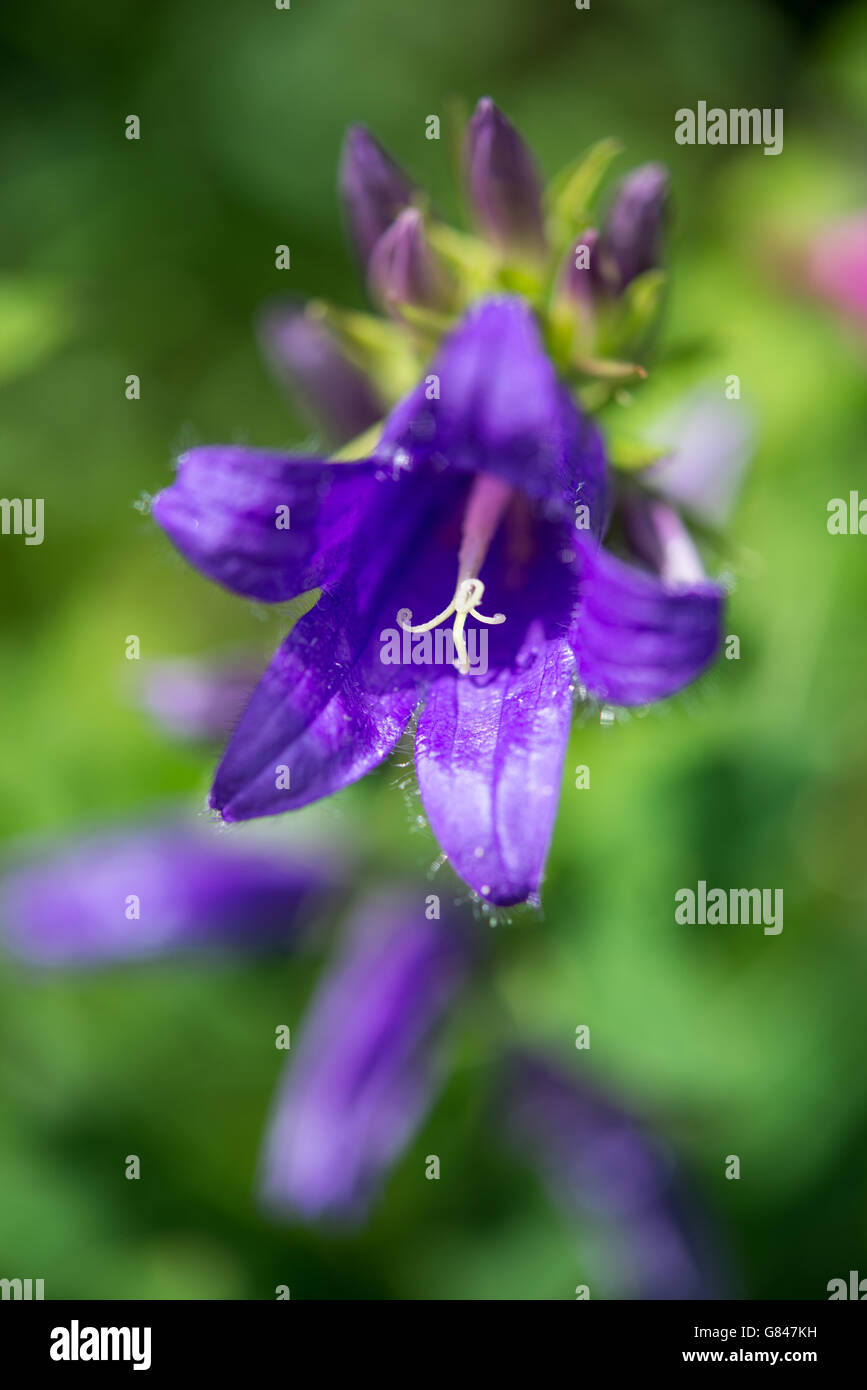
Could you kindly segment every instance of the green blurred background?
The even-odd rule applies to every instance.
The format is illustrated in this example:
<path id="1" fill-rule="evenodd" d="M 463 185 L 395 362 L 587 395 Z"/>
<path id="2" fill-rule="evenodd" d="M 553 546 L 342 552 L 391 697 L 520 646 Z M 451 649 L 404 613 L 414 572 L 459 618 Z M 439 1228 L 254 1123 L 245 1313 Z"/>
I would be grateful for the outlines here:
<path id="1" fill-rule="evenodd" d="M 344 126 L 363 119 L 450 213 L 457 213 L 448 145 L 424 140 L 424 118 L 490 92 L 533 144 L 547 176 L 594 139 L 616 133 L 627 145 L 615 173 L 650 157 L 670 165 L 677 201 L 667 339 L 703 343 L 703 357 L 673 362 L 635 405 L 635 429 L 692 384 L 736 373 L 759 428 L 757 453 L 736 515 L 727 567 L 736 579 L 727 630 L 741 637 L 741 660 L 723 661 L 698 690 L 640 720 L 575 727 L 541 915 L 477 925 L 492 947 L 495 986 L 521 1029 L 634 1104 L 674 1143 L 731 1246 L 735 1292 L 762 1298 L 825 1298 L 827 1280 L 867 1266 L 865 1005 L 865 540 L 827 535 L 826 504 L 864 479 L 865 350 L 831 314 L 799 294 L 792 250 L 824 223 L 865 204 L 867 5 L 611 1 L 578 13 L 569 1 L 296 0 L 289 12 L 233 0 L 151 0 L 151 4 L 47 1 L 8 9 L 0 24 L 0 495 L 46 497 L 46 539 L 41 548 L 3 537 L 0 828 L 13 858 L 19 840 L 143 817 L 174 799 L 200 808 L 217 754 L 170 743 L 133 705 L 125 636 L 139 634 L 144 659 L 253 647 L 265 659 L 286 626 L 286 612 L 264 612 L 224 594 L 190 571 L 134 502 L 167 482 L 174 455 L 196 441 L 296 446 L 307 430 L 267 378 L 251 330 L 260 303 L 287 291 L 364 304 L 342 233 L 334 179 Z M 584 1243 L 501 1146 L 488 1111 L 489 1015 L 470 1006 L 455 1025 L 453 1080 L 362 1232 L 347 1239 L 263 1219 L 251 1194 L 260 1134 L 282 1057 L 273 1047 L 275 1022 L 300 1026 L 318 963 L 164 963 L 69 978 L 0 966 L 0 1274 L 45 1277 L 48 1297 L 249 1299 L 289 1283 L 293 1297 L 560 1299 L 595 1276 Z M 360 857 L 359 888 L 427 870 L 437 851 L 388 767 L 315 813 L 325 833 L 346 836 Z M 697 882 L 785 889 L 784 933 L 673 926 L 673 891 Z M 674 145 L 674 110 L 707 104 L 785 108 L 785 152 Z M 444 1179 L 423 1181 L 423 1155 L 440 1154 Z M 123 1155 L 142 1156 L 142 1181 L 123 1179 Z M 592 1027 L 591 1053 L 574 1053 L 576 1024 Z M 291 245 L 292 271 L 274 269 L 274 247 Z M 127 114 L 141 116 L 141 141 L 123 139 Z M 141 375 L 141 401 L 123 398 L 127 374 Z M 728 1153 L 741 1155 L 741 1181 L 723 1178 Z M 577 763 L 591 766 L 591 790 L 574 790 Z"/>

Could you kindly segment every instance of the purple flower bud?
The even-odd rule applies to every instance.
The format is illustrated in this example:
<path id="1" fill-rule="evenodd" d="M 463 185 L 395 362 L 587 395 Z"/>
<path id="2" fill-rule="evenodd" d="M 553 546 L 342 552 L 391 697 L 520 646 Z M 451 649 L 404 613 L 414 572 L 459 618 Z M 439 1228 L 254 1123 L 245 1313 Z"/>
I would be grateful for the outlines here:
<path id="1" fill-rule="evenodd" d="M 633 170 L 620 184 L 604 225 L 601 243 L 606 260 L 599 266 L 605 281 L 614 292 L 621 292 L 635 277 L 660 265 L 665 216 L 669 193 L 669 178 L 667 170 L 660 164 L 650 163 Z"/>
<path id="2" fill-rule="evenodd" d="M 465 945 L 455 922 L 426 921 L 422 899 L 389 898 L 370 906 L 353 925 L 343 952 L 318 990 L 273 1114 L 264 1149 L 262 1195 L 269 1209 L 291 1210 L 308 1219 L 328 1217 L 350 1223 L 360 1220 L 391 1167 L 428 1111 L 440 1084 L 434 1040 L 468 969 Z"/>
<path id="3" fill-rule="evenodd" d="M 507 1127 L 514 1142 L 536 1163 L 553 1196 L 603 1251 L 601 1263 L 610 1284 L 610 1297 L 647 1300 L 698 1300 L 719 1297 L 717 1268 L 706 1236 L 670 1154 L 636 1119 L 587 1082 L 570 1078 L 540 1058 L 521 1053 L 512 1058 L 505 1100 Z"/>
<path id="4" fill-rule="evenodd" d="M 448 278 L 427 242 L 422 215 L 418 210 L 409 207 L 400 214 L 375 245 L 368 264 L 368 282 L 372 296 L 386 309 L 406 304 L 438 309 L 447 308 L 450 299 Z"/>
<path id="5" fill-rule="evenodd" d="M 174 659 L 150 663 L 145 667 L 137 694 L 138 703 L 165 731 L 177 738 L 192 740 L 210 740 L 224 737 L 232 730 L 261 674 L 253 662 L 207 662 L 190 659 Z"/>
<path id="6" fill-rule="evenodd" d="M 362 267 L 366 267 L 375 244 L 401 211 L 410 204 L 416 190 L 412 180 L 391 158 L 363 125 L 352 125 L 346 132 L 339 170 L 339 189 L 345 210 L 350 234 Z"/>
<path id="7" fill-rule="evenodd" d="M 356 437 L 381 418 L 383 411 L 372 384 L 361 370 L 345 356 L 335 336 L 315 314 L 293 303 L 274 304 L 264 312 L 260 322 L 260 337 L 266 357 L 276 376 L 289 387 L 299 404 L 333 444 L 340 445 Z"/>
<path id="8" fill-rule="evenodd" d="M 502 249 L 534 254 L 544 251 L 545 241 L 540 180 L 532 155 L 519 134 L 491 99 L 486 97 L 480 100 L 468 125 L 465 156 L 468 196 L 481 229 Z"/>
<path id="9" fill-rule="evenodd" d="M 181 825 L 139 828 L 97 835 L 40 857 L 8 874 L 2 886 L 2 918 L 6 943 L 23 958 L 38 965 L 84 965 L 146 958 L 170 952 L 218 946 L 239 949 L 293 942 L 322 909 L 322 896 L 334 877 L 312 867 L 264 849 L 229 844 L 225 833 Z"/>
<path id="10" fill-rule="evenodd" d="M 590 307 L 593 302 L 598 273 L 596 265 L 599 234 L 595 229 L 587 228 L 575 241 L 561 266 L 557 283 L 558 296 L 580 308 Z"/>

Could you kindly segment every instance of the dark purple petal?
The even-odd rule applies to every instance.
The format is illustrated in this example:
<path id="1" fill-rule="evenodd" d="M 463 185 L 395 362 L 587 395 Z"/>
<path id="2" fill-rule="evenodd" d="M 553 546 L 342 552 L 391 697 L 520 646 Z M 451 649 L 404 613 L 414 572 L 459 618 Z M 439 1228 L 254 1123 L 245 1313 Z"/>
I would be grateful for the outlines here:
<path id="1" fill-rule="evenodd" d="M 576 506 L 589 507 L 589 530 L 601 535 L 607 519 L 607 474 L 601 435 L 589 419 L 582 418 L 561 385 L 545 352 L 533 314 L 521 299 L 505 296 L 484 301 L 472 308 L 444 343 L 425 381 L 396 407 L 387 421 L 379 451 L 385 456 L 396 449 L 467 472 L 488 471 L 538 501 L 544 511 L 559 518 L 574 519 Z M 438 385 L 439 399 L 427 399 L 432 392 L 431 375 Z"/>
<path id="2" fill-rule="evenodd" d="M 712 661 L 720 645 L 724 598 L 722 588 L 709 582 L 667 583 L 651 574 L 635 568 L 588 541 L 581 544 L 581 576 L 577 614 L 571 637 L 581 682 L 590 695 L 616 705 L 639 706 L 670 696 L 696 679 Z"/>
<path id="3" fill-rule="evenodd" d="M 661 164 L 646 164 L 632 171 L 620 184 L 605 222 L 600 245 L 604 258 L 609 258 L 614 267 L 616 282 L 610 287 L 621 292 L 635 277 L 660 265 L 665 216 L 669 193 L 669 178 L 667 170 Z"/>
<path id="4" fill-rule="evenodd" d="M 208 662 L 190 659 L 174 659 L 149 663 L 144 669 L 137 693 L 140 706 L 170 734 L 183 739 L 208 740 L 226 736 L 235 724 L 261 673 L 261 665 L 239 661 Z"/>
<path id="5" fill-rule="evenodd" d="M 265 1143 L 261 1188 L 267 1207 L 309 1219 L 328 1218 L 351 1222 L 361 1220 L 388 1173 L 429 1110 L 441 1082 L 436 1043 L 444 1017 L 464 981 L 468 965 L 465 944 L 454 921 L 427 921 L 421 891 L 415 899 L 389 898 L 370 905 L 352 927 L 343 950 L 315 995 L 289 1070 L 277 1098 Z"/>
<path id="6" fill-rule="evenodd" d="M 270 602 L 282 601 L 317 586 L 335 582 L 345 567 L 348 543 L 361 522 L 375 492 L 374 466 L 368 462 L 331 463 L 270 453 L 237 446 L 207 446 L 191 450 L 179 459 L 176 479 L 153 500 L 152 515 L 183 555 L 202 573 L 236 593 Z"/>
<path id="7" fill-rule="evenodd" d="M 266 601 L 282 601 L 315 586 L 333 586 L 346 570 L 352 540 L 363 533 L 365 545 L 375 533 L 370 518 L 376 510 L 377 477 L 384 468 L 492 473 L 534 498 L 552 515 L 577 517 L 576 507 L 589 509 L 589 530 L 600 535 L 606 522 L 607 478 L 601 437 L 590 421 L 582 419 L 568 398 L 543 350 L 534 318 L 521 300 L 505 298 L 486 301 L 470 312 L 444 345 L 433 369 L 440 396 L 431 391 L 431 374 L 391 413 L 373 460 L 336 464 L 232 446 L 208 446 L 192 450 L 180 458 L 176 480 L 153 500 L 153 516 L 185 557 L 205 574 L 235 592 Z"/>
<path id="8" fill-rule="evenodd" d="M 572 710 L 576 666 L 565 634 L 574 594 L 568 529 L 548 524 L 535 530 L 536 553 L 529 565 L 514 565 L 508 535 L 501 540 L 484 571 L 492 606 L 506 613 L 505 625 L 485 630 L 488 642 L 488 674 L 475 676 L 439 669 L 418 722 L 416 760 L 421 797 L 433 832 L 457 873 L 485 900 L 501 905 L 537 900 L 557 809 Z"/>
<path id="9" fill-rule="evenodd" d="M 412 180 L 391 158 L 364 126 L 354 125 L 347 130 L 341 157 L 339 173 L 339 190 L 344 206 L 349 231 L 362 267 L 366 267 L 375 244 L 400 212 L 411 203 L 416 190 Z"/>
<path id="10" fill-rule="evenodd" d="M 323 893 L 335 873 L 263 849 L 231 844 L 216 829 L 196 831 L 182 825 L 157 828 L 151 826 L 98 835 L 53 851 L 9 873 L 2 887 L 3 936 L 9 946 L 27 960 L 46 965 L 88 964 L 151 957 L 174 951 L 212 947 L 248 948 L 295 941 L 321 910 Z"/>
<path id="11" fill-rule="evenodd" d="M 291 303 L 271 305 L 261 317 L 260 336 L 266 356 L 277 378 L 289 388 L 300 406 L 323 432 L 328 442 L 336 447 L 357 437 L 380 419 L 384 412 L 372 383 L 360 368 L 348 359 L 334 335 L 314 312 Z"/>
<path id="12" fill-rule="evenodd" d="M 380 764 L 391 753 L 403 733 L 419 699 L 422 672 L 412 668 L 383 666 L 377 634 L 367 632 L 366 616 L 352 606 L 351 586 L 347 584 L 336 595 L 326 595 L 300 622 L 278 650 L 246 708 L 216 772 L 210 802 L 228 822 L 291 811 L 350 785 Z M 372 615 L 378 627 L 395 626 L 394 613 L 381 611 Z"/>
<path id="13" fill-rule="evenodd" d="M 371 254 L 368 266 L 368 282 L 372 296 L 386 309 L 398 311 L 403 304 L 442 309 L 449 307 L 450 289 L 444 269 L 438 262 L 426 238 L 422 215 L 416 208 L 404 209 L 378 240 Z"/>
<path id="14" fill-rule="evenodd" d="M 468 197 L 480 227 L 493 241 L 506 250 L 535 253 L 543 252 L 545 245 L 540 178 L 532 154 L 514 127 L 489 97 L 480 100 L 468 125 L 465 156 Z"/>
<path id="15" fill-rule="evenodd" d="M 642 1124 L 588 1082 L 564 1074 L 539 1058 L 519 1053 L 511 1059 L 504 1096 L 505 1122 L 514 1143 L 537 1164 L 552 1194 L 569 1215 L 576 1216 L 600 1237 L 605 1253 L 608 1279 L 615 1282 L 614 1296 L 625 1299 L 662 1300 L 701 1300 L 721 1297 L 719 1268 L 703 1225 L 694 1212 L 692 1197 L 670 1153 Z"/>
<path id="16" fill-rule="evenodd" d="M 384 663 L 382 632 L 398 629 L 397 613 L 406 606 L 418 613 L 436 613 L 453 590 L 456 542 L 438 544 L 439 529 L 455 513 L 461 480 L 447 477 L 430 482 L 408 475 L 381 481 L 377 507 L 353 551 L 345 578 L 297 623 L 275 656 L 246 709 L 217 771 L 210 802 L 229 821 L 289 811 L 344 787 L 375 767 L 391 752 L 403 732 L 430 674 L 428 667 Z"/>

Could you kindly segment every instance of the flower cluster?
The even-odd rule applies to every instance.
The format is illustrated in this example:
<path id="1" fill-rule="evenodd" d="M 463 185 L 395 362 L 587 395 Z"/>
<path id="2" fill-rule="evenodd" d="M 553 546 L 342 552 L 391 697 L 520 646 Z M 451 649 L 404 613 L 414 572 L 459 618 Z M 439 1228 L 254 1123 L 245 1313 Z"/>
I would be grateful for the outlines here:
<path id="1" fill-rule="evenodd" d="M 597 227 L 589 209 L 616 145 L 603 141 L 544 191 L 524 141 L 490 99 L 483 99 L 467 125 L 466 184 L 478 235 L 442 224 L 411 180 L 362 127 L 348 133 L 339 179 L 350 235 L 380 315 L 342 313 L 322 305 L 268 311 L 262 329 L 270 357 L 298 386 L 341 450 L 338 458 L 288 456 L 236 446 L 197 447 L 180 458 L 175 481 L 154 499 L 153 516 L 193 566 L 235 593 L 272 603 L 318 588 L 320 599 L 289 633 L 249 701 L 216 772 L 210 803 L 227 822 L 278 814 L 335 793 L 386 760 L 416 715 L 415 753 L 419 790 L 430 825 L 455 871 L 483 901 L 499 906 L 539 900 L 575 700 L 641 707 L 673 695 L 704 672 L 719 648 L 725 593 L 708 576 L 677 499 L 685 493 L 682 468 L 620 467 L 605 424 L 627 385 L 644 379 L 652 343 L 664 277 L 660 265 L 668 192 L 665 170 L 650 164 L 626 176 Z M 455 664 L 382 662 L 380 635 L 385 629 L 427 634 L 444 622 L 452 627 Z M 473 672 L 467 654 L 467 624 L 490 627 L 485 673 Z"/>

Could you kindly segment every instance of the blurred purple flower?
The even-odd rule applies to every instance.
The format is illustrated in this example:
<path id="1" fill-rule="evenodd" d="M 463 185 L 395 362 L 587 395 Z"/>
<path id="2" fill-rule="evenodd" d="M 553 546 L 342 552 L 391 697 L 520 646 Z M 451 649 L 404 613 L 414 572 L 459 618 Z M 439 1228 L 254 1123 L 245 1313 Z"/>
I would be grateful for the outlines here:
<path id="1" fill-rule="evenodd" d="M 336 338 L 314 310 L 290 303 L 274 303 L 263 314 L 260 321 L 260 337 L 265 355 L 277 379 L 289 387 L 294 397 L 331 444 L 339 446 L 361 434 L 383 416 L 383 410 L 372 383 L 363 371 L 347 357 Z"/>
<path id="2" fill-rule="evenodd" d="M 209 661 L 179 658 L 149 663 L 144 669 L 137 692 L 138 703 L 166 732 L 178 738 L 203 741 L 226 737 L 234 726 L 261 674 L 261 669 L 252 663 L 237 661 Z"/>
<path id="3" fill-rule="evenodd" d="M 39 965 L 87 965 L 144 958 L 193 948 L 256 948 L 296 942 L 320 912 L 337 874 L 317 866 L 261 849 L 231 845 L 215 826 L 209 832 L 178 826 L 146 826 L 93 836 L 38 856 L 7 874 L 0 892 L 0 919 L 4 941 L 22 958 Z"/>
<path id="4" fill-rule="evenodd" d="M 305 1022 L 303 1034 L 275 1104 L 264 1147 L 261 1187 L 266 1207 L 281 1212 L 294 1212 L 306 1219 L 326 1218 L 351 1223 L 361 1220 L 389 1170 L 426 1116 L 441 1083 L 437 1039 L 446 1015 L 468 974 L 467 944 L 455 920 L 426 921 L 421 900 L 391 897 L 368 905 L 350 927 L 344 949 L 321 983 Z"/>
<path id="5" fill-rule="evenodd" d="M 861 211 L 825 228 L 816 236 L 808 253 L 806 272 L 808 286 L 814 294 L 863 327 L 867 327 L 867 211 Z"/>
<path id="6" fill-rule="evenodd" d="M 448 1011 L 468 978 L 473 949 L 453 909 L 428 921 L 429 896 L 395 892 L 368 903 L 350 923 L 342 951 L 321 980 L 291 1068 L 274 1109 L 264 1154 L 263 1199 L 273 1210 L 357 1223 L 430 1107 L 444 1078 L 439 1042 Z M 5 945 L 32 966 L 69 968 L 148 959 L 191 950 L 241 950 L 294 946 L 322 919 L 338 885 L 334 872 L 264 850 L 226 846 L 224 834 L 179 826 L 143 827 L 69 843 L 9 872 L 0 886 L 0 920 Z"/>
<path id="7" fill-rule="evenodd" d="M 597 1238 L 600 1248 L 600 1282 L 608 1282 L 619 1298 L 649 1300 L 702 1300 L 722 1297 L 719 1259 L 694 1210 L 692 1198 L 671 1154 L 647 1128 L 595 1087 L 567 1075 L 537 1056 L 520 1052 L 510 1059 L 503 1099 L 506 1128 L 513 1142 L 537 1167 L 556 1202 Z"/>
<path id="8" fill-rule="evenodd" d="M 374 246 L 402 210 L 411 204 L 416 190 L 412 180 L 395 162 L 364 126 L 356 124 L 347 129 L 340 162 L 338 183 L 350 235 L 363 268 L 367 267 Z"/>
<path id="9" fill-rule="evenodd" d="M 443 344 L 432 369 L 440 394 L 431 399 L 425 381 L 392 411 L 373 456 L 350 464 L 264 454 L 237 447 L 197 449 L 181 458 L 176 481 L 153 502 L 153 516 L 193 565 L 238 593 L 274 602 L 321 585 L 324 597 L 292 630 L 251 698 L 217 771 L 210 802 L 229 821 L 293 810 L 355 781 L 390 754 L 422 699 L 416 743 L 418 782 L 431 826 L 455 869 L 484 899 L 502 905 L 537 897 L 553 826 L 577 678 L 591 695 L 618 703 L 645 704 L 667 696 L 699 676 L 717 652 L 722 614 L 723 592 L 705 581 L 673 587 L 607 553 L 599 543 L 607 521 L 609 484 L 601 437 L 563 389 L 543 349 L 534 317 L 522 300 L 504 297 L 478 303 Z M 381 633 L 398 625 L 418 633 L 453 622 L 456 664 L 384 663 Z M 486 676 L 468 674 L 464 629 L 469 616 L 492 628 Z M 477 611 L 487 588 L 505 611 L 491 617 Z M 289 506 L 292 529 L 275 529 L 275 513 Z M 278 767 L 291 768 L 291 788 L 274 775 Z"/>
<path id="10" fill-rule="evenodd" d="M 754 448 L 754 427 L 751 414 L 740 401 L 722 399 L 718 390 L 701 388 L 658 423 L 647 437 L 670 449 L 667 456 L 642 474 L 643 483 L 684 510 L 699 523 L 720 529 L 730 518 L 744 474 Z"/>
<path id="11" fill-rule="evenodd" d="M 545 243 L 540 178 L 532 155 L 515 128 L 488 96 L 479 101 L 469 123 L 466 138 L 465 161 L 468 196 L 479 225 L 489 238 L 504 250 L 535 254 L 544 251 Z"/>
<path id="12" fill-rule="evenodd" d="M 677 511 L 664 502 L 643 494 L 627 494 L 620 502 L 619 513 L 633 551 L 672 591 L 681 586 L 701 584 L 706 578 L 698 551 L 686 526 Z"/>

